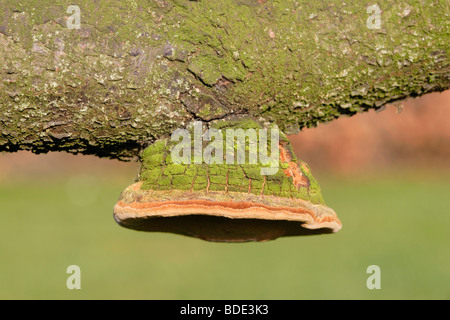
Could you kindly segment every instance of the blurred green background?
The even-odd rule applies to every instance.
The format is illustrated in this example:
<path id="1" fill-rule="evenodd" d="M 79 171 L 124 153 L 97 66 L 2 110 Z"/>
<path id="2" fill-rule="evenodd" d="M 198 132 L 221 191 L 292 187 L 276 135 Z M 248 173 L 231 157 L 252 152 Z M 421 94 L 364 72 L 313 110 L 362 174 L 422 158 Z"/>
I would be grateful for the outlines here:
<path id="1" fill-rule="evenodd" d="M 377 159 L 363 167 L 350 163 L 349 167 L 359 167 L 354 172 L 344 168 L 338 158 L 315 162 L 310 153 L 301 153 L 298 140 L 296 150 L 309 163 L 322 188 L 326 203 L 336 211 L 343 224 L 342 230 L 335 234 L 304 237 L 282 238 L 270 242 L 237 244 L 211 243 L 178 235 L 139 232 L 121 228 L 113 220 L 112 209 L 121 191 L 132 182 L 137 170 L 137 164 L 55 153 L 37 156 L 25 152 L 0 155 L 0 299 L 450 299 L 450 170 L 438 160 L 404 165 L 399 161 L 384 161 L 381 167 Z M 81 268 L 81 290 L 70 290 L 66 288 L 67 267 L 74 264 Z M 366 287 L 367 269 L 371 264 L 381 267 L 381 290 L 370 290 Z M 350 146 L 343 144 L 342 153 L 352 152 Z M 414 159 L 414 153 L 405 154 Z M 438 141 L 450 142 L 437 137 Z"/>

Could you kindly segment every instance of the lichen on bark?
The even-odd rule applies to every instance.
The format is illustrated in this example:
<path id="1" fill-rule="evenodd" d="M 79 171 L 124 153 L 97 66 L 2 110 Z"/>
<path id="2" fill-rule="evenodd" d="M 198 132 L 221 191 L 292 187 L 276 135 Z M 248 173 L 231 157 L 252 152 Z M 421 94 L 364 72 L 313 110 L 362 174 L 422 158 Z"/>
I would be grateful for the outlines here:
<path id="1" fill-rule="evenodd" d="M 81 13 L 81 29 L 68 29 L 66 23 L 70 1 L 31 0 L 26 2 L 3 1 L 0 6 L 0 151 L 31 150 L 35 152 L 61 151 L 90 154 L 127 160 L 136 156 L 146 146 L 194 120 L 212 121 L 242 114 L 275 123 L 288 134 L 297 132 L 303 128 L 373 108 L 377 109 L 390 102 L 435 91 L 441 91 L 450 87 L 449 54 L 449 5 L 447 1 L 412 0 L 407 3 L 384 0 L 376 1 L 381 11 L 381 29 L 369 29 L 367 8 L 373 2 L 309 1 L 206 0 L 198 1 L 177 0 L 133 1 L 78 1 Z"/>

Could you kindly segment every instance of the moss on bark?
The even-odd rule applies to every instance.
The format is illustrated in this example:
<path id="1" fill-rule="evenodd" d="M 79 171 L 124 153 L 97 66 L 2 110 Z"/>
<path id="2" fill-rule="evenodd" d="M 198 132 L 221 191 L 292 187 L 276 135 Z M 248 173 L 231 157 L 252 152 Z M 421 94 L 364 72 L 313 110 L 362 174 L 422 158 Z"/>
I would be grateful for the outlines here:
<path id="1" fill-rule="evenodd" d="M 125 159 L 135 157 L 143 147 L 198 119 L 209 121 L 244 114 L 276 124 L 288 134 L 346 115 L 351 115 L 398 100 L 449 88 L 449 5 L 447 1 L 412 0 L 407 3 L 384 0 L 376 1 L 381 11 L 381 29 L 369 29 L 367 25 L 369 0 L 356 2 L 290 0 L 278 1 L 236 0 L 218 1 L 157 0 L 153 1 L 77 1 L 81 11 L 81 29 L 67 29 L 66 21 L 71 14 L 66 12 L 72 1 L 29 0 L 25 2 L 3 1 L 0 8 L 0 151 L 31 150 L 38 153 L 56 150 Z"/>

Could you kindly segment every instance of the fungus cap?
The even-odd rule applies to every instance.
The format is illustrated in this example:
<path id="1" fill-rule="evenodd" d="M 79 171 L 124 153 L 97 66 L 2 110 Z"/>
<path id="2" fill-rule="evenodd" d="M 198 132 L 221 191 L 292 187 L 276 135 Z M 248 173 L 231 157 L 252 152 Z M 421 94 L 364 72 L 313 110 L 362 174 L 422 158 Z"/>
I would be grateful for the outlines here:
<path id="1" fill-rule="evenodd" d="M 287 138 L 281 133 L 279 139 L 270 142 L 271 157 L 274 152 L 279 161 L 273 166 L 272 162 L 265 164 L 238 163 L 230 164 L 226 161 L 211 164 L 199 163 L 194 160 L 186 164 L 174 163 L 172 156 L 173 144 L 167 139 L 158 141 L 144 150 L 141 156 L 142 163 L 141 172 L 136 182 L 124 190 L 114 208 L 114 218 L 123 227 L 144 231 L 169 232 L 198 238 L 210 241 L 233 242 L 258 241 L 272 240 L 284 236 L 307 235 L 336 232 L 341 228 L 341 224 L 334 211 L 325 205 L 318 185 L 306 164 L 297 158 Z M 224 160 L 228 151 L 236 152 L 237 146 L 227 146 L 223 153 Z M 229 128 L 234 124 L 229 121 L 224 121 L 225 128 Z M 263 169 L 270 167 L 270 174 L 263 174 Z M 256 128 L 260 128 L 256 122 L 249 121 Z M 192 147 L 188 137 L 187 150 Z M 240 140 L 245 142 L 245 136 Z"/>

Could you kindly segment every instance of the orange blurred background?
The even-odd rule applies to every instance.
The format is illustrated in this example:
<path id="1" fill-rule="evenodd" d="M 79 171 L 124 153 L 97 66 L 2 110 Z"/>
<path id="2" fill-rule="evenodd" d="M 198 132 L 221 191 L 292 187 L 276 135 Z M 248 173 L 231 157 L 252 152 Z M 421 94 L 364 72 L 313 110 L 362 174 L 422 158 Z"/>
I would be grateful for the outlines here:
<path id="1" fill-rule="evenodd" d="M 450 90 L 442 93 L 435 93 L 404 101 L 401 106 L 387 106 L 386 110 L 379 112 L 371 111 L 346 118 L 341 118 L 328 124 L 321 124 L 316 128 L 304 129 L 300 134 L 290 137 L 297 155 L 309 164 L 313 172 L 340 173 L 347 174 L 396 168 L 412 168 L 417 167 L 444 170 L 450 170 Z M 6 153 L 0 154 L 0 184 L 12 177 L 19 178 L 47 177 L 54 175 L 85 173 L 91 172 L 122 175 L 127 174 L 133 179 L 138 167 L 136 163 L 97 158 L 93 156 L 72 155 L 56 152 L 43 155 L 35 155 L 29 152 L 20 152 L 11 154 Z"/>
<path id="2" fill-rule="evenodd" d="M 446 170 L 450 169 L 450 90 L 440 93 L 433 93 L 414 99 L 405 100 L 398 106 L 390 105 L 383 111 L 377 112 L 373 110 L 350 117 L 339 119 L 327 124 L 322 124 L 315 128 L 307 129 L 295 136 L 290 137 L 298 157 L 307 162 L 313 169 L 330 172 L 353 173 L 364 171 L 374 171 L 379 169 L 420 167 Z"/>

